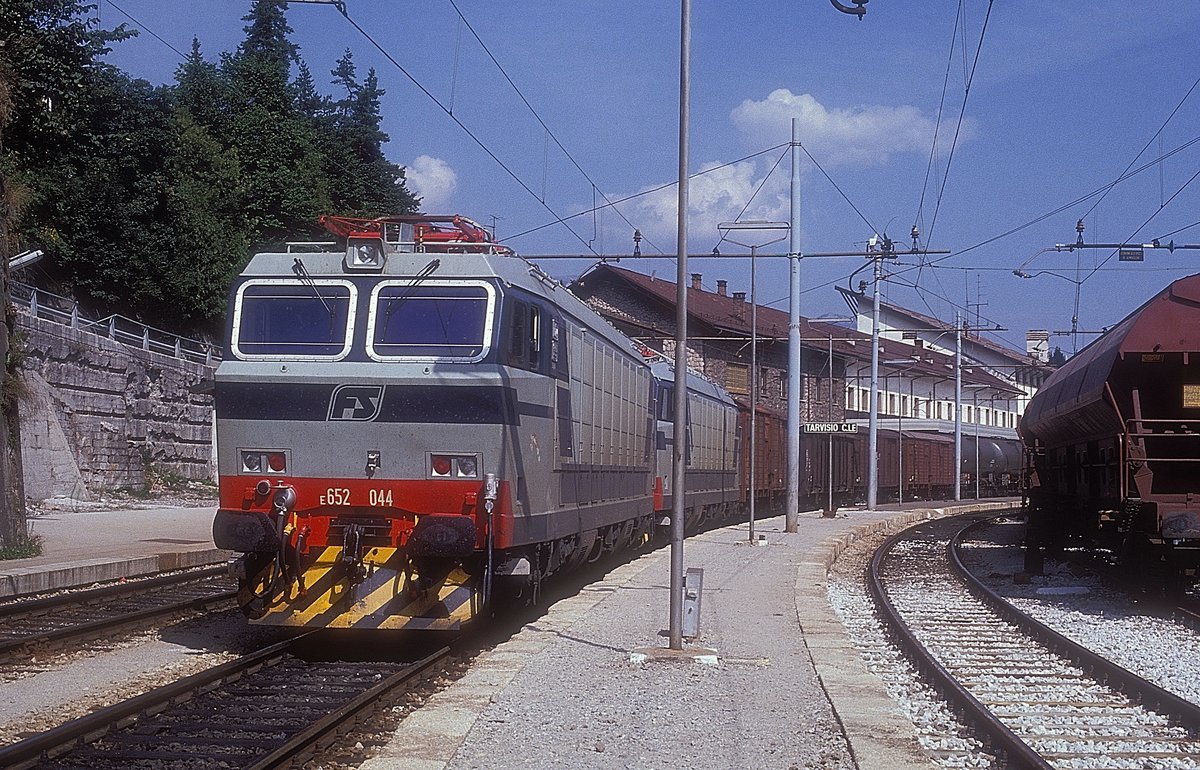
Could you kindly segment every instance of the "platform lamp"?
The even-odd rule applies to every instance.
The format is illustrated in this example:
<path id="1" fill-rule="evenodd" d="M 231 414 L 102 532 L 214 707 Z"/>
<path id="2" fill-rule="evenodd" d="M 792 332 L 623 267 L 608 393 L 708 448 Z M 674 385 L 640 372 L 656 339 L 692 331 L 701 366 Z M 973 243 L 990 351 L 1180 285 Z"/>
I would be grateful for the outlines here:
<path id="1" fill-rule="evenodd" d="M 973 409 L 972 420 L 974 424 L 975 448 L 975 484 L 976 500 L 980 500 L 980 448 L 978 395 L 979 391 L 989 389 L 991 386 L 983 384 L 969 384 L 964 386 L 967 389 L 972 391 L 973 401 Z M 961 467 L 958 472 L 961 474 Z"/>
<path id="2" fill-rule="evenodd" d="M 834 413 L 833 340 L 833 334 L 831 330 L 828 335 L 828 380 L 827 421 L 832 422 Z M 833 497 L 833 447 L 834 441 L 832 432 L 827 436 L 828 444 L 828 453 L 827 506 L 825 516 L 830 517 L 834 516 Z M 822 316 L 806 319 L 809 324 L 816 323 L 827 323 L 831 324 L 846 323 L 853 323 L 856 319 L 851 316 Z M 841 396 L 845 399 L 845 389 Z"/>
<path id="3" fill-rule="evenodd" d="M 898 503 L 903 505 L 904 478 L 903 473 L 903 436 L 902 432 L 903 420 L 903 406 L 898 410 L 897 431 L 898 453 Z M 912 358 L 889 360 L 881 361 L 881 365 L 896 368 L 894 373 L 901 376 L 901 387 L 903 383 L 903 375 L 917 367 L 920 363 L 920 354 L 916 353 Z"/>
<path id="4" fill-rule="evenodd" d="M 746 220 L 717 224 L 723 240 L 750 249 L 751 273 L 751 352 L 750 385 L 751 394 L 749 470 L 748 488 L 749 504 L 749 528 L 748 539 L 751 544 L 756 542 L 755 526 L 756 468 L 756 434 L 758 387 L 757 352 L 756 252 L 759 247 L 773 244 L 784 240 L 791 228 L 788 222 L 758 220 Z M 731 237 L 731 233 L 763 233 L 761 237 L 753 239 L 749 235 L 743 236 L 744 242 Z M 785 234 L 774 236 L 770 233 L 781 231 Z"/>

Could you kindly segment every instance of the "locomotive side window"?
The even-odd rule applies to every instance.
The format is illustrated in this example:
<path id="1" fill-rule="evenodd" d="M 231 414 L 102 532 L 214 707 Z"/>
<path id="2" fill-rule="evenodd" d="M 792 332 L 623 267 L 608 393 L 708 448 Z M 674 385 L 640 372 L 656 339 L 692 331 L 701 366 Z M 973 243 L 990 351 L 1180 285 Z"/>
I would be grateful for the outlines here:
<path id="1" fill-rule="evenodd" d="M 343 281 L 313 280 L 305 284 L 286 279 L 251 280 L 239 287 L 235 301 L 231 347 L 236 356 L 243 359 L 340 359 L 348 353 L 352 339 L 349 333 L 355 313 L 356 291 L 353 285 Z"/>
<path id="2" fill-rule="evenodd" d="M 414 283 L 407 281 L 389 281 L 378 284 L 373 291 L 368 329 L 368 356 L 377 361 L 404 359 L 443 360 L 479 360 L 487 353 L 491 333 L 494 298 L 493 288 L 489 284 L 468 282 Z"/>
<path id="3" fill-rule="evenodd" d="M 536 371 L 540 368 L 542 342 L 542 309 L 537 305 L 510 298 L 511 309 L 508 313 L 509 332 L 508 363 L 515 366 Z"/>
<path id="4" fill-rule="evenodd" d="M 527 335 L 528 305 L 518 300 L 514 300 L 511 316 L 511 323 L 509 349 L 510 360 L 515 362 L 524 358 Z"/>

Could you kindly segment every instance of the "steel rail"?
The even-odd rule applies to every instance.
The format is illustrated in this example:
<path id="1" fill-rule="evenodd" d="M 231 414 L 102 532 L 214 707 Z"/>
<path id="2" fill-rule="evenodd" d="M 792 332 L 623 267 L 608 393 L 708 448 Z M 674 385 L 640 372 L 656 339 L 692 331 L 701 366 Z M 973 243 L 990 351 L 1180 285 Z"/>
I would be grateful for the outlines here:
<path id="1" fill-rule="evenodd" d="M 882 565 L 892 548 L 913 530 L 931 523 L 926 521 L 891 536 L 873 555 L 866 569 L 866 582 L 884 621 L 905 654 L 932 679 L 935 686 L 951 703 L 959 707 L 967 718 L 977 729 L 991 737 L 996 747 L 1006 755 L 1009 767 L 1029 768 L 1033 770 L 1054 770 L 1053 766 L 1043 758 L 997 717 L 949 672 L 915 636 L 891 601 L 883 582 Z"/>
<path id="2" fill-rule="evenodd" d="M 965 566 L 961 559 L 960 547 L 963 538 L 973 531 L 1001 518 L 993 516 L 973 522 L 958 532 L 947 544 L 947 554 L 952 566 L 973 594 L 1006 620 L 1016 625 L 1032 637 L 1055 652 L 1073 661 L 1087 672 L 1143 704 L 1149 706 L 1194 729 L 1200 728 L 1200 706 L 1145 679 L 1074 641 L 1023 612 L 987 586 Z"/>
<path id="3" fill-rule="evenodd" d="M 0 767 L 18 770 L 63 753 L 70 748 L 102 737 L 115 727 L 136 719 L 139 715 L 156 713 L 176 703 L 190 699 L 197 692 L 213 688 L 223 683 L 236 680 L 263 667 L 282 660 L 295 639 L 275 644 L 238 659 L 195 674 L 68 722 L 42 733 L 4 747 L 0 748 Z"/>
<path id="4" fill-rule="evenodd" d="M 233 661 L 222 664 L 56 727 L 48 731 L 0 749 L 0 767 L 20 770 L 57 757 L 115 731 L 134 725 L 140 717 L 157 714 L 261 670 L 285 661 L 295 641 L 315 632 L 273 645 Z M 246 766 L 255 770 L 267 770 L 286 766 L 299 756 L 387 697 L 393 691 L 421 676 L 450 653 L 450 647 L 443 648 L 387 677 L 286 739 L 284 743 Z M 169 743 L 180 738 L 168 735 L 163 738 Z"/>
<path id="5" fill-rule="evenodd" d="M 291 761 L 310 747 L 319 745 L 321 739 L 338 730 L 346 724 L 356 720 L 362 712 L 372 708 L 394 690 L 421 676 L 450 652 L 450 647 L 444 647 L 414 663 L 409 667 L 392 675 L 295 735 L 285 744 L 249 766 L 249 770 L 271 770 L 288 766 Z"/>
<path id="6" fill-rule="evenodd" d="M 142 592 L 159 587 L 219 576 L 226 573 L 226 566 L 222 564 L 184 572 L 102 586 L 95 588 L 25 599 L 21 599 L 0 603 L 0 618 L 7 617 L 18 614 L 30 614 L 70 604 L 76 604 Z"/>
<path id="7" fill-rule="evenodd" d="M 227 590 L 207 596 L 192 598 L 157 607 L 151 607 L 110 617 L 4 640 L 0 640 L 0 657 L 11 655 L 21 650 L 39 645 L 65 641 L 71 639 L 88 639 L 98 637 L 120 628 L 156 618 L 194 610 L 204 610 L 221 603 L 237 598 L 238 590 Z"/>

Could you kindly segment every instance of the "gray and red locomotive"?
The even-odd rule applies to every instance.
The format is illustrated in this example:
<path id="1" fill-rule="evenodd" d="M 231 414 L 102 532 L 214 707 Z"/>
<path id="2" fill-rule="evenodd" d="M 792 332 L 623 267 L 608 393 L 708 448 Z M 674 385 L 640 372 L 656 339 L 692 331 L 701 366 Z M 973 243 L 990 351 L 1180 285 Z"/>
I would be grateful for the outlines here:
<path id="1" fill-rule="evenodd" d="M 263 623 L 344 628 L 452 629 L 483 612 L 494 589 L 535 594 L 544 578 L 609 552 L 645 543 L 671 506 L 671 367 L 653 361 L 556 281 L 489 238 L 482 228 L 463 218 L 418 215 L 365 220 L 327 219 L 326 225 L 342 238 L 342 249 L 322 245 L 254 256 L 231 290 L 227 354 L 217 370 L 215 385 L 220 502 L 213 526 L 216 545 L 243 554 L 237 562 L 243 611 Z M 690 522 L 731 515 L 741 507 L 736 481 L 737 411 L 725 391 L 692 375 L 688 393 L 687 506 Z"/>

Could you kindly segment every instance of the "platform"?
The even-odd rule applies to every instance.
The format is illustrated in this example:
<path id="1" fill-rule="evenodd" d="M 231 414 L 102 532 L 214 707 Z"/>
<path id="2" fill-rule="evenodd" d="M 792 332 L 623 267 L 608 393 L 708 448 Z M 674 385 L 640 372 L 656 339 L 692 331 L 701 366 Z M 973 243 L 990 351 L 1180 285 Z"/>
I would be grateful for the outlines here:
<path id="1" fill-rule="evenodd" d="M 757 532 L 767 535 L 768 547 L 747 548 L 745 523 L 690 537 L 685 544 L 685 566 L 704 568 L 700 634 L 689 646 L 717 653 L 714 666 L 706 654 L 644 656 L 644 647 L 667 645 L 660 633 L 668 621 L 669 548 L 662 548 L 612 570 L 606 578 L 551 606 L 546 615 L 474 660 L 467 672 L 402 721 L 386 747 L 360 767 L 364 770 L 466 770 L 470 768 L 825 768 L 829 770 L 912 770 L 933 768 L 911 725 L 886 694 L 882 681 L 868 671 L 826 599 L 827 566 L 856 538 L 946 513 L 943 508 L 867 512 L 850 509 L 831 519 L 816 513 L 801 514 L 799 533 L 786 533 L 782 516 L 758 522 Z M 957 506 L 956 511 L 1002 508 L 1008 503 Z"/>
<path id="2" fill-rule="evenodd" d="M 230 554 L 215 548 L 212 541 L 211 528 L 216 505 L 215 501 L 210 505 L 195 507 L 146 507 L 118 510 L 53 510 L 29 518 L 32 533 L 42 540 L 43 555 L 31 558 L 0 561 L 0 598 L 17 596 L 49 590 L 90 585 L 94 583 L 225 561 Z"/>

